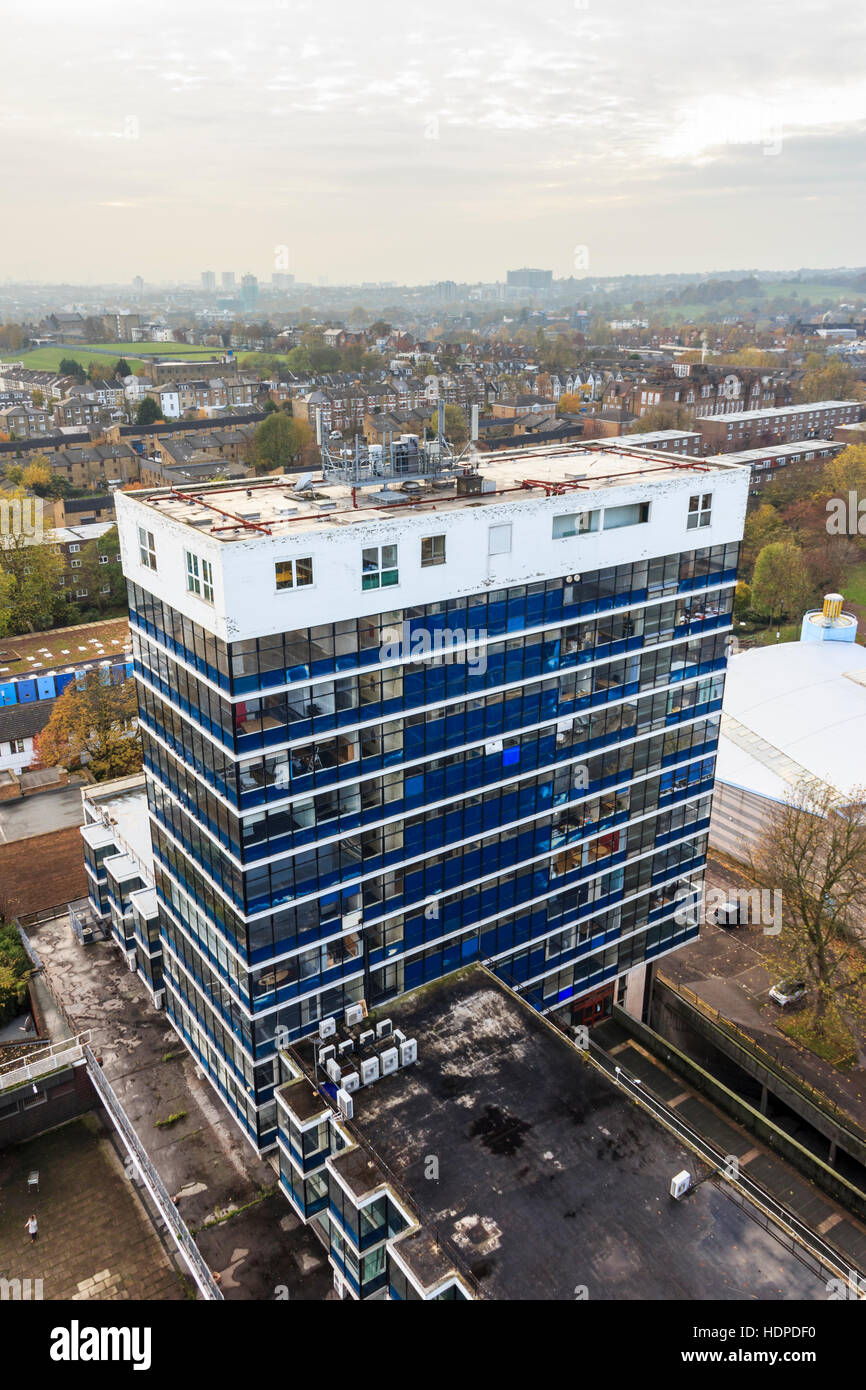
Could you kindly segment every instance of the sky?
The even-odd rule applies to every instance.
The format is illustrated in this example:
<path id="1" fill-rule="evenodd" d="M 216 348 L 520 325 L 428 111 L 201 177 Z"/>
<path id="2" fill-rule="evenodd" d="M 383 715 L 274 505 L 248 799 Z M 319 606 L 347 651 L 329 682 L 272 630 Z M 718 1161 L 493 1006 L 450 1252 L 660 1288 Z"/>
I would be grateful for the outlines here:
<path id="1" fill-rule="evenodd" d="M 269 276 L 285 269 L 304 282 L 503 280 L 507 269 L 527 265 L 551 268 L 556 276 L 861 265 L 866 207 L 866 9 L 860 0 L 562 0 L 555 6 L 503 0 L 241 0 L 149 0 L 147 5 L 119 5 L 116 0 L 4 0 L 0 148 L 4 211 L 0 221 L 0 280 L 153 282 L 197 279 L 203 269 Z"/>

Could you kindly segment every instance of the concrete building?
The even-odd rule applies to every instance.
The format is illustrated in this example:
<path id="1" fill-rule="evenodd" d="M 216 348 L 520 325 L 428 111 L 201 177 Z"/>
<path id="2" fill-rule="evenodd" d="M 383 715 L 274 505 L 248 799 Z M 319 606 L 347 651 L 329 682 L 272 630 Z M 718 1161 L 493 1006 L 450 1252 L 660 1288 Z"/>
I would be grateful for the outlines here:
<path id="1" fill-rule="evenodd" d="M 647 456 L 526 450 L 483 460 L 476 471 L 456 466 L 438 444 L 426 452 L 405 441 L 327 460 L 327 477 L 305 491 L 287 481 L 205 486 L 185 500 L 165 492 L 117 494 L 118 521 L 130 599 L 169 1018 L 257 1149 L 276 1143 L 275 1058 L 280 1041 L 314 1032 L 322 1018 L 362 1000 L 374 1006 L 479 959 L 542 1012 L 595 997 L 602 1016 L 617 985 L 640 1012 L 645 966 L 697 932 L 674 921 L 678 906 L 698 893 L 704 859 L 728 631 L 748 479 L 740 468 Z"/>
<path id="2" fill-rule="evenodd" d="M 834 789 L 844 800 L 866 785 L 866 649 L 856 643 L 857 620 L 841 610 L 841 596 L 829 595 L 823 609 L 804 615 L 800 641 L 750 650 L 730 658 L 718 749 L 717 776 L 710 830 L 710 845 L 736 859 L 746 859 L 760 838 L 775 808 L 784 803 L 799 781 L 815 779 Z"/>
<path id="3" fill-rule="evenodd" d="M 818 439 L 831 439 L 837 426 L 858 422 L 865 407 L 858 401 L 833 401 L 829 400 L 775 408 L 743 411 L 725 415 L 711 415 L 697 419 L 705 453 L 727 453 L 791 442 Z"/>

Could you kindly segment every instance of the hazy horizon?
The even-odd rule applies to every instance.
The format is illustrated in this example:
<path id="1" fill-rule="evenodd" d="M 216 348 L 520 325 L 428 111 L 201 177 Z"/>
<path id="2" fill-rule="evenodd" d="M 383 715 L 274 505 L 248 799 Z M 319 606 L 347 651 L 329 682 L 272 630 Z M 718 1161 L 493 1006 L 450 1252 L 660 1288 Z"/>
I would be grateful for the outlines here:
<path id="1" fill-rule="evenodd" d="M 71 10 L 52 0 L 37 8 L 12 0 L 5 9 L 6 62 L 0 108 L 7 214 L 0 232 L 0 281 L 79 284 L 195 282 L 204 269 L 250 271 L 264 280 L 282 269 L 307 282 L 423 284 L 445 278 L 466 283 L 504 278 L 507 268 L 528 265 L 551 268 L 557 278 L 707 272 L 708 264 L 835 269 L 861 261 L 866 95 L 860 60 L 866 15 L 853 0 L 769 0 L 758 8 L 740 0 L 700 13 L 683 0 L 663 0 L 652 7 L 623 0 L 613 13 L 591 0 L 529 14 L 513 0 L 478 10 L 444 0 L 433 13 L 409 12 L 394 0 L 374 0 L 363 8 L 340 0 L 252 0 L 242 8 L 187 0 L 181 14 L 165 0 L 137 12 L 90 0 Z"/>

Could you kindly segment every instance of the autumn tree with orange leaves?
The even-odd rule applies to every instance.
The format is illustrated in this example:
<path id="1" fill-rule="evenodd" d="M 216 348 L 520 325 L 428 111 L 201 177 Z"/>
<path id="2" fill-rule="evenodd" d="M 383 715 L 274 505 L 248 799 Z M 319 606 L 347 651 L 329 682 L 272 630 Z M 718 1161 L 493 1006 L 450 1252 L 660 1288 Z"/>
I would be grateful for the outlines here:
<path id="1" fill-rule="evenodd" d="M 131 678 L 118 683 L 110 683 L 108 671 L 97 670 L 87 672 L 83 684 L 72 683 L 56 701 L 49 721 L 35 742 L 41 766 L 75 767 L 85 764 L 98 782 L 139 772 L 142 765 L 141 747 L 137 729 L 137 702 L 134 682 Z"/>

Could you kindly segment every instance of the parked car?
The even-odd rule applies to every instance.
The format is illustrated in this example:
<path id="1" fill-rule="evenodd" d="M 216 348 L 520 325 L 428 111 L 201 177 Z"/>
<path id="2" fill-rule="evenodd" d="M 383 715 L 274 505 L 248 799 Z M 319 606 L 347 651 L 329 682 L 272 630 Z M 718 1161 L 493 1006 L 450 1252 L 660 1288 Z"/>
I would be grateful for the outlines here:
<path id="1" fill-rule="evenodd" d="M 769 995 L 775 1002 L 784 1007 L 800 1001 L 807 994 L 807 985 L 805 981 L 799 980 L 782 980 L 769 990 Z"/>
<path id="2" fill-rule="evenodd" d="M 718 926 L 729 928 L 735 928 L 744 924 L 744 914 L 739 902 L 731 899 L 719 906 L 715 912 L 715 921 Z"/>

